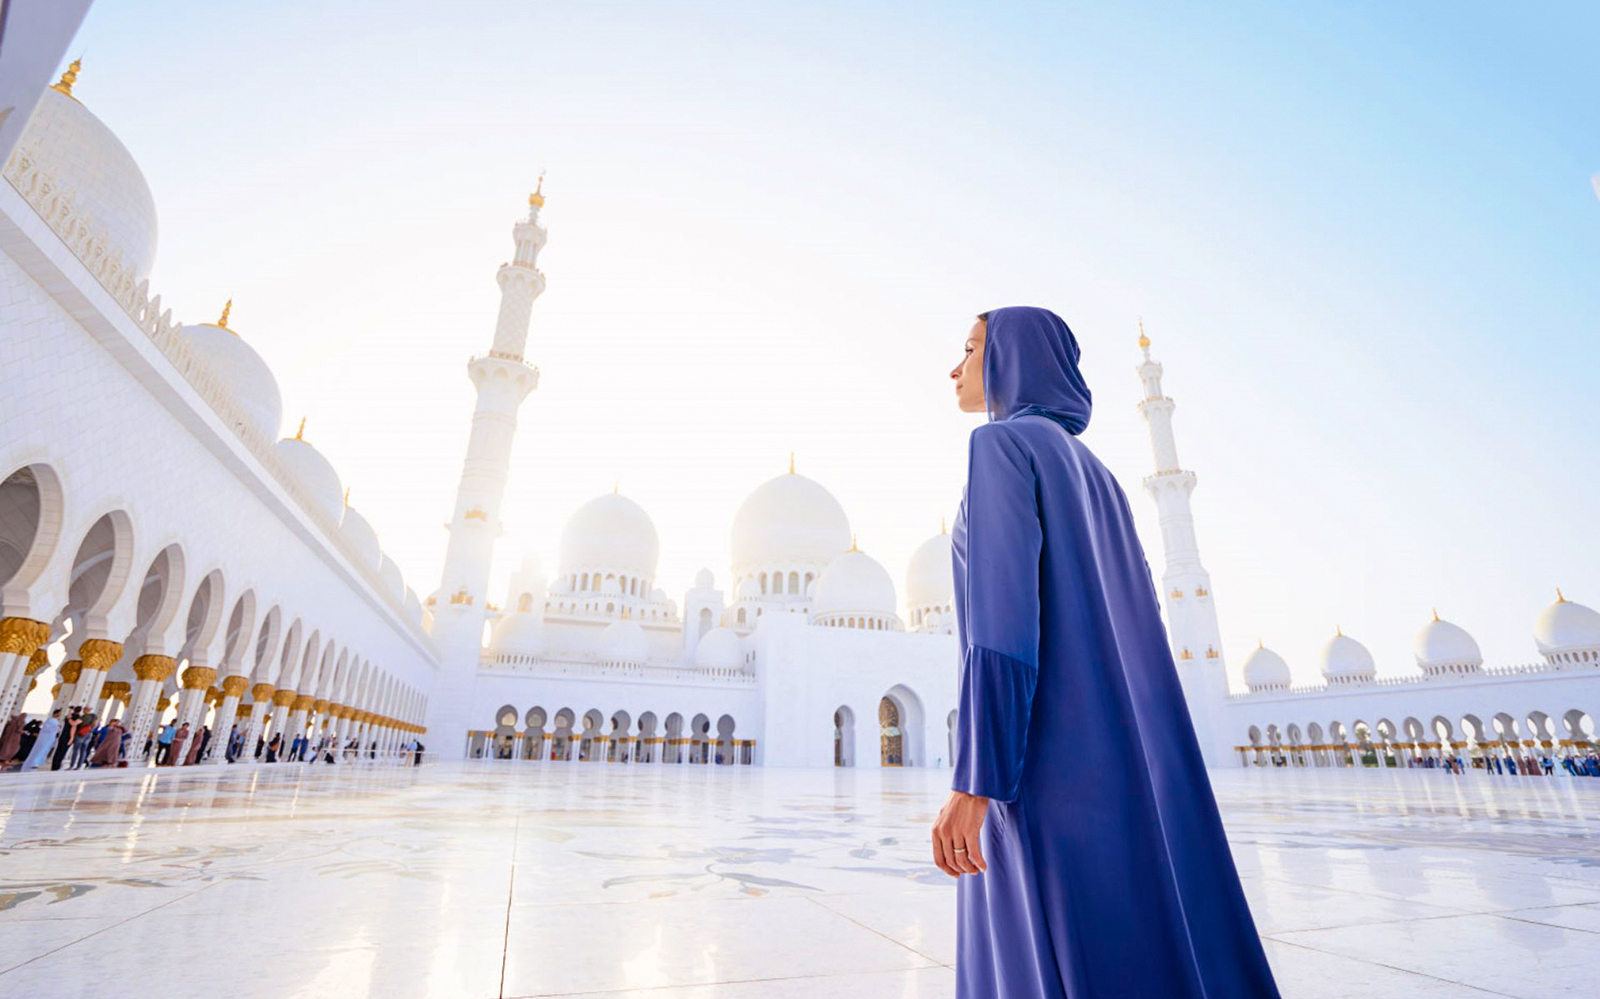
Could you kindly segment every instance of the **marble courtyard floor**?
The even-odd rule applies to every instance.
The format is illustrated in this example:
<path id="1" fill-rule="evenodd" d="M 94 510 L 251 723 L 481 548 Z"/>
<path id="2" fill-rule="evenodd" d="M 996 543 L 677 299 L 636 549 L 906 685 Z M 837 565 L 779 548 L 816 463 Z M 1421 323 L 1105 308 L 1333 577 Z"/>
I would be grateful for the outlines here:
<path id="1" fill-rule="evenodd" d="M 603 994 L 614 999 L 903 999 L 953 996 L 954 883 L 931 865 L 925 835 L 947 786 L 949 771 L 667 768 L 458 761 L 413 768 L 271 766 L 88 774 L 0 775 L 0 996 L 353 997 L 465 999 Z M 1431 999 L 1592 997 L 1600 993 L 1600 780 L 1457 777 L 1435 771 L 1223 771 L 1214 778 L 1241 873 L 1285 999 Z"/>

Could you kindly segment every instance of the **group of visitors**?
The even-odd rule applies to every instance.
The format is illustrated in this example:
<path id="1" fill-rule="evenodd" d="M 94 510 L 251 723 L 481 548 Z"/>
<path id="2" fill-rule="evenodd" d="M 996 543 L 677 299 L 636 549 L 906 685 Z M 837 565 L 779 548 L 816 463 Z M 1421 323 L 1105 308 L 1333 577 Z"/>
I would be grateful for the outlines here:
<path id="1" fill-rule="evenodd" d="M 93 711 L 79 707 L 69 709 L 56 708 L 45 718 L 29 719 L 19 710 L 0 729 L 0 770 L 73 770 L 128 766 L 132 735 L 120 717 L 101 722 Z M 294 736 L 285 753 L 282 733 L 275 733 L 270 740 L 257 736 L 253 757 L 264 762 L 292 761 L 334 763 L 336 754 L 348 762 L 378 756 L 378 743 L 374 738 L 363 748 L 354 734 L 341 745 L 336 734 L 325 731 L 312 746 L 312 737 L 304 733 Z M 156 766 L 193 765 L 203 759 L 212 739 L 211 727 L 203 724 L 195 734 L 188 724 L 169 720 L 146 737 L 144 751 Z M 244 752 L 245 733 L 235 724 L 229 733 L 224 755 L 227 762 L 236 762 Z M 424 746 L 415 736 L 401 747 L 402 758 L 410 765 L 420 765 Z"/>
<path id="2" fill-rule="evenodd" d="M 81 708 L 73 708 L 65 714 L 58 707 L 47 718 L 30 720 L 21 712 L 15 712 L 0 730 L 0 768 L 68 770 L 126 766 L 127 746 L 131 736 L 118 718 L 101 724 L 94 712 Z"/>
<path id="3" fill-rule="evenodd" d="M 1446 769 L 1453 773 L 1460 774 L 1471 768 L 1498 775 L 1525 776 L 1550 776 L 1556 772 L 1558 761 L 1548 754 L 1538 755 L 1524 754 L 1520 756 L 1513 755 L 1466 758 L 1459 755 L 1443 757 L 1428 756 L 1408 761 L 1408 767 L 1430 769 Z M 1558 764 L 1568 775 L 1600 777 L 1600 756 L 1592 752 L 1586 755 L 1563 756 Z"/>

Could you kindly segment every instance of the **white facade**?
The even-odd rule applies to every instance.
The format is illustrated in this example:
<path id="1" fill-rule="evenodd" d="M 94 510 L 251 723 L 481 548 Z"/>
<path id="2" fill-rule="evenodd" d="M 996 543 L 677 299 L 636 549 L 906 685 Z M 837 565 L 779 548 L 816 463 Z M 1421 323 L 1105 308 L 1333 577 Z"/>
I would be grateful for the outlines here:
<path id="1" fill-rule="evenodd" d="M 584 503 L 567 522 L 553 574 L 526 560 L 497 607 L 487 591 L 519 410 L 540 375 L 525 359 L 533 304 L 546 285 L 536 261 L 545 244 L 542 185 L 512 228 L 513 258 L 496 272 L 502 302 L 488 351 L 466 362 L 477 394 L 440 584 L 420 602 L 302 423 L 286 436 L 278 383 L 224 306 L 215 322 L 176 323 L 147 285 L 156 250 L 156 205 L 127 149 L 74 95 L 75 69 L 41 97 L 5 165 L 0 194 L 0 698 L 2 720 L 42 684 L 55 704 L 126 716 L 138 746 L 158 718 L 256 735 L 327 733 L 393 748 L 424 733 L 434 752 L 566 762 L 949 766 L 958 677 L 949 535 L 942 528 L 917 550 L 900 579 L 856 545 L 848 514 L 826 488 L 793 467 L 754 487 L 730 524 L 732 560 L 723 587 L 708 567 L 676 600 L 656 580 L 662 541 L 647 511 L 617 490 Z M 1141 330 L 1141 408 L 1151 435 L 1155 470 L 1143 483 L 1158 507 L 1165 567 L 1160 580 L 1174 655 L 1208 763 L 1286 757 L 1306 764 L 1461 747 L 1586 745 L 1600 697 L 1600 614 L 1560 597 L 1535 624 L 1539 665 L 1488 668 L 1466 630 L 1436 618 L 1418 634 L 1416 678 L 1378 680 L 1371 654 L 1351 636 L 1332 635 L 1323 654 L 1324 687 L 1294 688 L 1282 657 L 1260 647 L 1243 664 L 1249 694 L 1229 695 L 1212 581 L 1201 560 L 1190 500 L 1197 476 L 1180 465 L 1163 371 Z"/>
<path id="2" fill-rule="evenodd" d="M 333 733 L 393 751 L 416 730 L 438 675 L 438 659 L 395 569 L 387 567 L 372 530 L 343 504 L 338 476 L 301 436 L 280 443 L 277 389 L 270 372 L 226 319 L 187 327 L 174 321 L 143 280 L 155 257 L 155 206 L 131 156 L 71 91 L 78 66 L 45 93 L 5 165 L 0 192 L 0 665 L 0 718 L 10 718 L 37 686 L 47 687 L 52 707 L 90 706 L 102 720 L 119 714 L 132 731 L 131 751 L 142 756 L 144 737 L 159 718 L 227 734 L 237 723 L 253 747 L 256 736 Z M 226 738 L 211 739 L 204 762 L 221 761 Z"/>
<path id="3" fill-rule="evenodd" d="M 1290 665 L 1264 645 L 1251 651 L 1243 665 L 1246 693 L 1229 694 L 1210 579 L 1200 563 L 1188 498 L 1196 478 L 1179 467 L 1171 420 L 1173 402 L 1160 391 L 1161 366 L 1150 359 L 1150 341 L 1140 329 L 1143 361 L 1137 369 L 1146 393 L 1140 406 L 1150 425 L 1156 472 L 1144 481 L 1160 511 L 1166 570 L 1162 577 L 1170 641 L 1210 766 L 1231 758 L 1248 765 L 1328 766 L 1405 765 L 1421 757 L 1591 753 L 1596 749 L 1594 723 L 1600 716 L 1600 613 L 1561 596 L 1534 621 L 1534 644 L 1542 661 L 1485 668 L 1478 646 L 1465 629 L 1436 615 L 1419 630 L 1413 649 L 1418 672 L 1411 677 L 1377 678 L 1374 657 L 1359 641 L 1338 631 L 1324 644 L 1320 664 L 1322 685 L 1292 687 Z"/>

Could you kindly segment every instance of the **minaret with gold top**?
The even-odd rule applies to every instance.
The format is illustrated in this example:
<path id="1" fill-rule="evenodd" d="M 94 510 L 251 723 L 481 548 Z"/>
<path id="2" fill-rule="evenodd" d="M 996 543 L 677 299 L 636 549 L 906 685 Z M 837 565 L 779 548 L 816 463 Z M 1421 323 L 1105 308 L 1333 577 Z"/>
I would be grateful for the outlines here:
<path id="1" fill-rule="evenodd" d="M 431 633 L 447 669 L 456 674 L 445 679 L 429 705 L 446 739 L 466 721 L 450 717 L 455 706 L 451 691 L 464 694 L 480 657 L 494 544 L 501 531 L 500 517 L 520 405 L 537 386 L 540 371 L 524 359 L 533 302 L 545 289 L 545 276 L 537 269 L 537 258 L 548 237 L 538 217 L 544 204 L 541 173 L 537 190 L 529 196 L 527 217 L 513 224 L 514 256 L 497 271 L 501 300 L 491 350 L 468 361 L 467 371 L 477 393 L 465 460 L 452 515 L 446 526 L 449 537 L 440 587 L 429 600 L 432 617 Z"/>
<path id="2" fill-rule="evenodd" d="M 1193 723 L 1208 766 L 1223 766 L 1231 757 L 1214 721 L 1228 692 L 1220 632 L 1210 578 L 1200 559 L 1190 501 L 1197 475 L 1180 467 L 1172 423 L 1175 402 L 1163 393 L 1161 382 L 1163 367 L 1150 356 L 1151 343 L 1140 321 L 1138 343 L 1144 357 L 1137 369 L 1145 394 L 1138 406 L 1148 425 L 1156 470 L 1142 482 L 1157 505 L 1165 562 L 1161 585 L 1167 614 L 1168 634 Z"/>

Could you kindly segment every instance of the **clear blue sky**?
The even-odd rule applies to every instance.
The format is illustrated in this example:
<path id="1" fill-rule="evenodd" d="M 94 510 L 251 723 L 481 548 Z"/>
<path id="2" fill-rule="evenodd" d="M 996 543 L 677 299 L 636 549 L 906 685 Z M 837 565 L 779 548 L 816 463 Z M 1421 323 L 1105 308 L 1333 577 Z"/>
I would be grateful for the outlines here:
<path id="1" fill-rule="evenodd" d="M 163 233 L 152 285 L 188 321 L 207 321 L 233 295 L 234 323 L 279 372 L 288 432 L 302 415 L 420 594 L 434 588 L 472 400 L 461 362 L 489 345 L 496 302 L 493 269 L 510 254 L 509 225 L 546 167 L 549 290 L 536 306 L 529 352 L 545 379 L 525 408 L 506 518 L 510 539 L 553 559 L 558 526 L 580 501 L 619 483 L 652 512 L 663 536 L 662 584 L 677 598 L 702 563 L 726 580 L 728 523 L 745 492 L 785 467 L 788 452 L 844 501 L 865 548 L 900 578 L 907 555 L 957 505 L 969 417 L 955 412 L 945 377 L 972 312 L 1009 303 L 1054 307 L 1078 332 L 1098 409 L 1086 438 L 1125 483 L 1160 571 L 1151 506 L 1137 485 L 1151 463 L 1136 403 L 1134 322 L 1142 314 L 1176 401 L 1180 457 L 1201 476 L 1194 506 L 1233 669 L 1261 636 L 1307 681 L 1336 623 L 1369 645 L 1385 673 L 1409 670 L 1411 637 L 1433 608 L 1476 634 L 1491 662 L 1532 661 L 1531 620 L 1562 585 L 1570 597 L 1600 606 L 1600 462 L 1596 462 L 1600 209 L 1589 177 L 1600 169 L 1600 9 L 1592 4 L 1390 4 L 482 3 L 152 4 L 99 0 L 72 49 L 86 58 L 77 92 L 134 150 L 156 194 Z"/>

